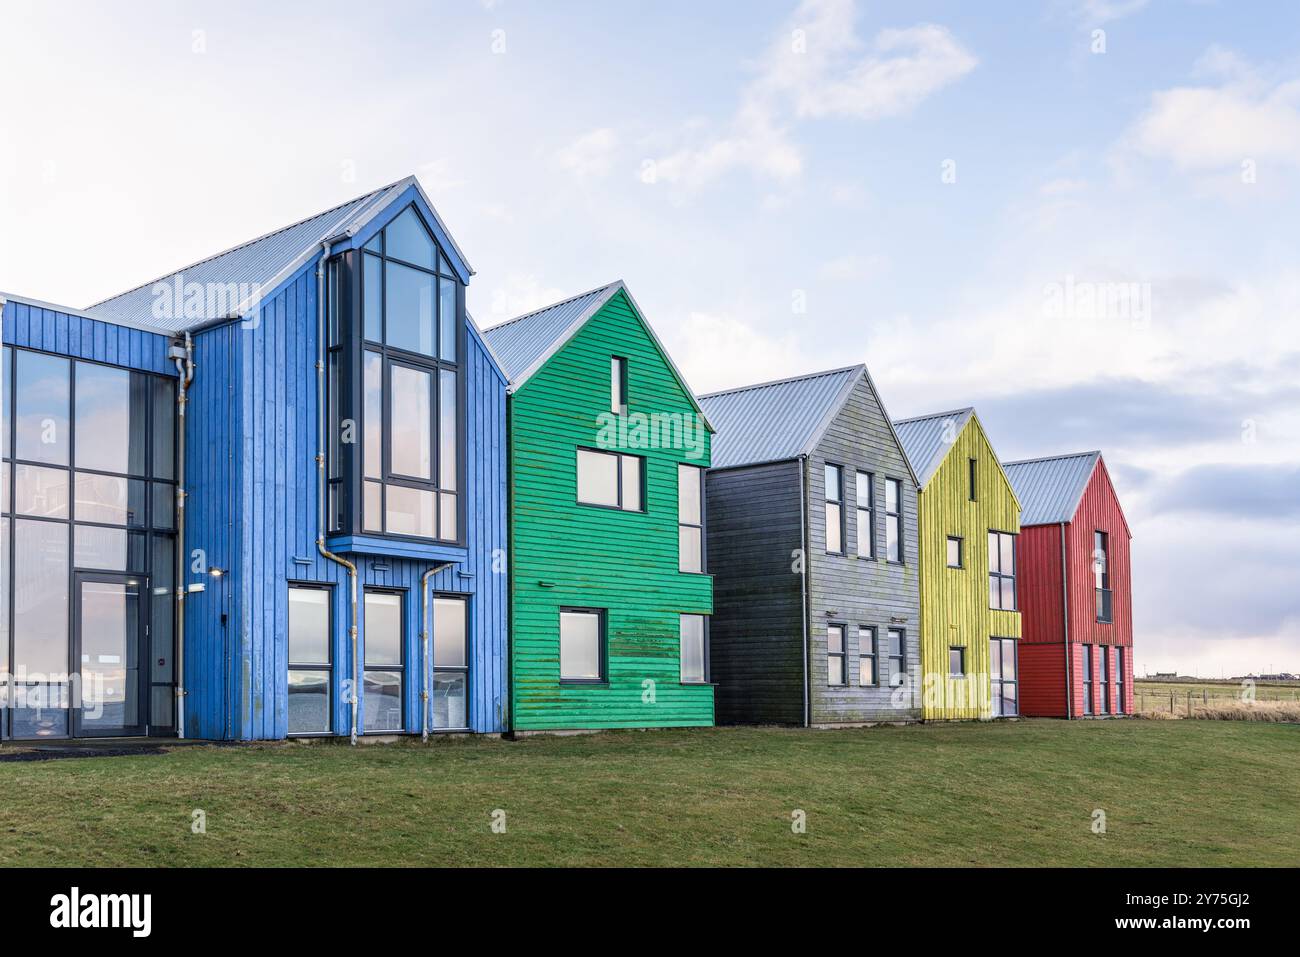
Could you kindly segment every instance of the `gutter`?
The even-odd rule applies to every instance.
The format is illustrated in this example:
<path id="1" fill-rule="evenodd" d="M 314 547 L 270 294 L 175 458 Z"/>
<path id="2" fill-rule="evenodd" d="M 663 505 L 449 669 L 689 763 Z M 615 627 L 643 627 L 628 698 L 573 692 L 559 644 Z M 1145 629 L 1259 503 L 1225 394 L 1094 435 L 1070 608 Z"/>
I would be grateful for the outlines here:
<path id="1" fill-rule="evenodd" d="M 1069 610 L 1068 569 L 1066 563 L 1066 554 L 1065 533 L 1066 523 L 1062 522 L 1059 526 L 1060 536 L 1060 550 L 1062 566 L 1063 633 L 1063 641 L 1066 665 L 1066 701 L 1065 716 L 1068 721 L 1073 718 L 1072 660 L 1069 635 Z"/>
<path id="2" fill-rule="evenodd" d="M 810 671 L 809 658 L 809 627 L 810 612 L 808 581 L 808 567 L 810 560 L 808 545 L 809 540 L 807 507 L 808 487 L 808 456 L 802 453 L 799 457 L 801 474 L 800 507 L 800 519 L 802 562 L 801 583 L 801 613 L 803 676 L 803 727 L 811 726 L 811 710 L 809 680 Z"/>
<path id="3" fill-rule="evenodd" d="M 431 660 L 429 650 L 430 633 L 428 585 L 434 574 L 451 566 L 454 562 L 446 562 L 430 567 L 421 577 L 421 637 L 422 655 L 421 672 L 422 676 L 421 699 L 422 718 L 421 723 L 421 735 L 423 744 L 428 742 L 428 736 L 430 697 L 430 664 Z"/>
<path id="4" fill-rule="evenodd" d="M 175 496 L 176 547 L 173 572 L 176 597 L 175 612 L 176 630 L 175 669 L 176 677 L 175 696 L 177 738 L 185 739 L 185 671 L 185 597 L 186 593 L 185 572 L 185 503 L 187 498 L 185 465 L 186 457 L 186 418 L 188 402 L 188 390 L 194 379 L 195 369 L 193 340 L 190 332 L 185 332 L 180 343 L 172 346 L 168 354 L 175 362 L 178 374 L 177 395 L 177 484 Z"/>
<path id="5" fill-rule="evenodd" d="M 318 520 L 317 547 L 322 557 L 338 564 L 348 571 L 350 590 L 350 608 L 349 633 L 351 650 L 350 739 L 352 745 L 356 745 L 358 733 L 358 573 L 356 564 L 328 550 L 325 543 L 326 527 L 326 476 L 325 441 L 326 423 L 325 378 L 325 268 L 330 249 L 328 239 L 321 242 L 320 257 L 316 267 L 317 289 L 317 449 L 315 459 L 317 470 Z"/>

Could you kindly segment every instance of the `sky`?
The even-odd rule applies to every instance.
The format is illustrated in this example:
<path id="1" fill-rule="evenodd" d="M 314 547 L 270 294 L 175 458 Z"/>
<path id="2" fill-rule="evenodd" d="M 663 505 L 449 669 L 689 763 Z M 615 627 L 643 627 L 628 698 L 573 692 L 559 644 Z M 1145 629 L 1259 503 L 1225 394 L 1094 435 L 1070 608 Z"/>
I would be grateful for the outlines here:
<path id="1" fill-rule="evenodd" d="M 1136 668 L 1212 676 L 1300 669 L 1300 113 L 1300 8 L 1291 3 L 1115 0 L 961 3 L 788 0 L 617 2 L 489 0 L 431 3 L 0 3 L 0 289 L 78 308 L 413 173 L 418 176 L 474 268 L 469 307 L 482 327 L 621 277 L 698 393 L 866 361 L 893 417 L 975 405 L 1003 460 L 1101 448 L 1132 526 Z"/>

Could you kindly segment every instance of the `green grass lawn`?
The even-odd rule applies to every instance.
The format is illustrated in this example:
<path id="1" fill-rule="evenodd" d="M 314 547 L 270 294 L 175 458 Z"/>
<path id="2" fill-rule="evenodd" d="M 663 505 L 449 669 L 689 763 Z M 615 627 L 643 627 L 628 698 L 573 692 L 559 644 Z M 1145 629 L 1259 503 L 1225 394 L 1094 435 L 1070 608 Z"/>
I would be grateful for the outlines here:
<path id="1" fill-rule="evenodd" d="M 832 731 L 725 729 L 620 733 L 526 740 L 466 739 L 352 748 L 344 745 L 181 746 L 163 754 L 0 763 L 0 865 L 956 865 L 1299 865 L 1300 849 L 1300 727 L 1230 722 L 1126 721 L 932 725 Z M 191 833 L 192 810 L 206 811 L 207 834 Z M 1106 811 L 1107 833 L 1091 832 L 1094 808 Z M 491 832 L 493 810 L 506 811 L 506 833 Z M 791 814 L 806 811 L 807 833 L 792 833 Z"/>
<path id="2" fill-rule="evenodd" d="M 1163 698 L 1167 709 L 1168 696 L 1173 693 L 1176 705 L 1181 701 L 1185 704 L 1188 693 L 1199 699 L 1203 695 L 1210 698 L 1240 698 L 1242 691 L 1242 682 L 1226 681 L 1151 681 L 1138 679 L 1134 683 L 1134 693 L 1145 692 L 1149 702 L 1153 704 L 1157 698 Z M 1280 700 L 1293 701 L 1300 700 L 1300 682 L 1257 682 L 1255 688 L 1256 700 Z"/>

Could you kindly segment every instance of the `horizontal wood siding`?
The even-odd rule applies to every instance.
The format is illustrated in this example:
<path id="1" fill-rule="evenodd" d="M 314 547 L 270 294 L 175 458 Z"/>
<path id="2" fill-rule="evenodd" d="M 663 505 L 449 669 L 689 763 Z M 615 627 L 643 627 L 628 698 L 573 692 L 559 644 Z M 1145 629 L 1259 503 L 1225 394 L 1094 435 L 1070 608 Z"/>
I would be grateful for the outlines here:
<path id="1" fill-rule="evenodd" d="M 802 576 L 794 565 L 801 545 L 800 505 L 802 462 L 788 462 L 709 472 L 707 476 L 707 563 L 714 582 L 714 611 L 710 641 L 712 679 L 715 684 L 718 723 L 802 724 L 804 719 L 804 669 Z"/>
<path id="2" fill-rule="evenodd" d="M 691 402 L 624 295 L 620 291 L 510 399 L 513 598 L 512 614 L 513 728 L 520 730 L 706 725 L 713 724 L 714 688 L 680 683 L 680 613 L 710 614 L 714 608 L 711 577 L 678 572 L 677 463 L 709 465 L 707 434 L 698 459 L 679 448 L 627 449 L 646 458 L 646 513 L 576 505 L 576 448 L 598 446 L 598 415 L 610 409 L 610 361 L 613 354 L 628 358 L 629 413 L 695 415 Z M 607 609 L 608 642 L 607 685 L 561 684 L 559 669 L 559 613 L 564 605 Z"/>
<path id="3" fill-rule="evenodd" d="M 809 507 L 810 686 L 813 724 L 822 725 L 918 719 L 920 713 L 915 695 L 889 688 L 884 664 L 887 659 L 887 628 L 896 627 L 904 629 L 907 674 L 916 675 L 920 662 L 920 630 L 917 493 L 903 454 L 878 399 L 865 376 L 859 380 L 808 461 Z M 831 555 L 826 552 L 825 465 L 834 463 L 843 469 L 845 555 Z M 876 559 L 855 556 L 858 528 L 855 474 L 860 470 L 874 475 Z M 895 564 L 885 561 L 885 479 L 900 479 L 902 489 L 903 561 Z M 846 685 L 833 687 L 827 684 L 827 626 L 831 623 L 845 624 Z M 877 681 L 862 683 L 858 628 L 866 625 L 877 628 Z"/>

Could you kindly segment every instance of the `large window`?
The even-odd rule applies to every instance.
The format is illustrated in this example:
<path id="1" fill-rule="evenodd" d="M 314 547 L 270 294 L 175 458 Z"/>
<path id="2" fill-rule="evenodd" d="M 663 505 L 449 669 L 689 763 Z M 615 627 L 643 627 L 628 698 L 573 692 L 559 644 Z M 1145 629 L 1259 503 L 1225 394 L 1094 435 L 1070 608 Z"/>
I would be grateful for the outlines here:
<path id="1" fill-rule="evenodd" d="M 644 475 L 644 459 L 639 456 L 579 448 L 576 453 L 577 503 L 629 511 L 644 511 L 643 479 Z"/>
<path id="2" fill-rule="evenodd" d="M 828 464 L 824 468 L 826 545 L 826 552 L 833 554 L 844 554 L 843 478 L 842 467 Z"/>
<path id="3" fill-rule="evenodd" d="M 678 485 L 679 571 L 698 573 L 704 572 L 704 531 L 703 527 L 704 479 L 704 469 L 695 466 L 678 464 Z"/>
<path id="4" fill-rule="evenodd" d="M 327 278 L 328 377 L 331 420 L 328 511 L 330 529 L 455 542 L 461 540 L 462 426 L 462 294 L 458 280 L 415 207 L 410 205 L 360 250 L 331 262 Z"/>
<path id="5" fill-rule="evenodd" d="M 706 616 L 695 614 L 681 614 L 679 627 L 680 639 L 680 679 L 683 684 L 708 682 L 707 623 Z"/>
<path id="6" fill-rule="evenodd" d="M 315 734 L 330 733 L 332 725 L 332 632 L 331 591 L 326 586 L 306 585 L 290 585 L 288 592 L 288 734 Z"/>
<path id="7" fill-rule="evenodd" d="M 846 672 L 845 626 L 841 624 L 829 624 L 827 628 L 827 684 L 831 686 L 842 686 L 847 683 Z"/>
<path id="8" fill-rule="evenodd" d="M 868 626 L 859 626 L 859 685 L 864 687 L 874 686 L 878 683 L 877 672 L 876 628 Z"/>
<path id="9" fill-rule="evenodd" d="M 1015 535 L 990 530 L 988 540 L 990 609 L 1016 610 L 1015 553 Z"/>
<path id="10" fill-rule="evenodd" d="M 1115 656 L 1114 680 L 1116 691 L 1115 714 L 1124 714 L 1126 710 L 1124 648 L 1120 646 L 1115 646 Z"/>
<path id="11" fill-rule="evenodd" d="M 1012 716 L 1018 714 L 1018 693 L 1017 664 L 1018 646 L 1016 640 L 1008 638 L 990 638 L 990 669 L 992 700 L 992 713 L 996 716 Z"/>
<path id="12" fill-rule="evenodd" d="M 606 639 L 605 610 L 588 608 L 563 608 L 560 613 L 560 681 L 579 683 L 598 683 L 605 681 Z"/>
<path id="13" fill-rule="evenodd" d="M 907 672 L 906 661 L 906 636 L 904 630 L 891 628 L 887 630 L 888 654 L 888 686 L 894 687 L 902 684 L 906 679 Z"/>
<path id="14" fill-rule="evenodd" d="M 856 507 L 857 533 L 856 552 L 859 557 L 875 558 L 874 499 L 874 477 L 872 473 L 859 471 L 856 475 Z"/>
<path id="15" fill-rule="evenodd" d="M 1083 714 L 1092 714 L 1094 710 L 1093 701 L 1093 654 L 1091 645 L 1085 644 L 1081 647 L 1082 655 L 1083 701 Z"/>
<path id="16" fill-rule="evenodd" d="M 904 561 L 901 481 L 896 479 L 886 479 L 885 484 L 886 495 L 885 506 L 886 540 L 886 561 L 900 563 Z"/>
<path id="17" fill-rule="evenodd" d="M 1101 714 L 1109 714 L 1111 709 L 1110 686 L 1110 655 L 1108 646 L 1102 645 L 1097 647 L 1099 668 L 1098 697 L 1100 706 L 1099 710 Z"/>
<path id="18" fill-rule="evenodd" d="M 1096 608 L 1096 622 L 1108 623 L 1112 621 L 1112 595 L 1110 584 L 1108 549 L 1108 533 L 1101 531 L 1094 531 L 1093 567 L 1095 582 Z"/>
<path id="19" fill-rule="evenodd" d="M 364 596 L 364 657 L 363 698 L 364 704 L 363 727 L 366 733 L 400 732 L 404 730 L 404 596 L 400 593 L 366 589 Z"/>
<path id="20" fill-rule="evenodd" d="M 460 596 L 440 595 L 433 598 L 432 687 L 432 725 L 437 730 L 456 730 L 468 728 L 468 600 Z"/>
<path id="21" fill-rule="evenodd" d="M 4 704 L 11 706 L 4 731 L 16 738 L 64 737 L 72 731 L 68 709 L 73 706 L 70 676 L 84 666 L 75 643 L 72 600 L 80 573 L 122 572 L 149 582 L 147 596 L 138 609 L 144 619 L 139 641 L 127 636 L 126 660 L 84 660 L 87 667 L 105 666 L 121 678 L 110 693 L 120 696 L 123 683 L 130 688 L 124 710 L 152 733 L 167 734 L 175 725 L 174 649 L 175 379 L 21 348 L 4 347 L 0 356 L 3 414 L 0 514 L 0 671 L 26 677 L 1 689 Z M 83 632 L 80 636 L 88 655 L 98 636 Z M 91 683 L 85 684 L 86 708 L 96 708 Z"/>

